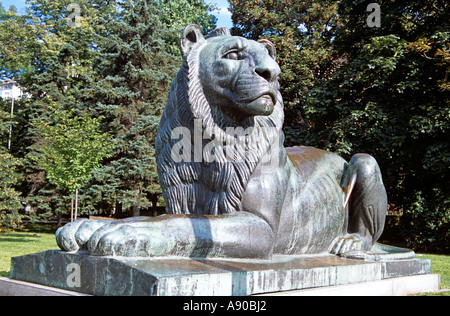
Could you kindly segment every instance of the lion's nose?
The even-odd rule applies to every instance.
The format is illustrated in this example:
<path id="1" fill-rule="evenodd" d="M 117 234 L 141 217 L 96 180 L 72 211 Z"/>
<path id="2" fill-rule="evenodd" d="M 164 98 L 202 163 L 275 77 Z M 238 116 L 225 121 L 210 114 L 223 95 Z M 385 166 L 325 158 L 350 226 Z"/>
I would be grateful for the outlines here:
<path id="1" fill-rule="evenodd" d="M 270 60 L 268 59 L 264 60 L 264 62 L 259 65 L 255 68 L 255 72 L 260 76 L 269 82 L 273 82 L 276 81 L 281 72 L 281 70 L 279 66 L 275 61 L 270 58 Z"/>

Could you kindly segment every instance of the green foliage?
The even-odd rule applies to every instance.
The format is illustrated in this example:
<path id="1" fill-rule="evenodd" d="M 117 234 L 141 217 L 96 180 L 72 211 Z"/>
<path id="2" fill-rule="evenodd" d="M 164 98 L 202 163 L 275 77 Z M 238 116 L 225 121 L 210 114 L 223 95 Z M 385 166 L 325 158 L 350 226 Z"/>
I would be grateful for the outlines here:
<path id="1" fill-rule="evenodd" d="M 78 190 L 89 181 L 94 171 L 100 167 L 103 159 L 109 157 L 113 146 L 109 133 L 101 133 L 98 128 L 103 117 L 93 118 L 87 114 L 81 115 L 74 115 L 74 111 L 66 111 L 56 106 L 49 115 L 51 120 L 36 120 L 34 123 L 41 135 L 40 153 L 36 155 L 37 165 L 44 170 L 49 181 L 62 191 L 67 191 L 72 194 L 75 193 L 75 218 L 77 217 L 78 207 Z M 71 207 L 71 215 L 74 211 Z"/>
<path id="2" fill-rule="evenodd" d="M 202 27 L 203 33 L 205 34 L 212 30 L 216 27 L 217 18 L 209 12 L 216 10 L 214 6 L 201 0 L 157 0 L 155 4 L 161 12 L 160 19 L 169 29 L 175 30 L 178 32 L 182 32 L 187 25 L 195 23 Z"/>
<path id="3" fill-rule="evenodd" d="M 304 123 L 304 115 L 302 107 L 306 100 L 307 92 L 314 86 L 319 78 L 326 78 L 329 74 L 329 70 L 333 63 L 331 56 L 333 49 L 333 41 L 335 34 L 335 27 L 340 24 L 337 12 L 337 3 L 333 1 L 323 1 L 319 3 L 311 0 L 305 1 L 281 0 L 257 1 L 229 0 L 234 24 L 233 34 L 254 39 L 266 38 L 272 41 L 277 49 L 277 60 L 283 70 L 280 76 L 281 92 L 285 102 L 286 121 L 285 123 L 288 140 L 298 138 L 294 130 Z"/>
<path id="4" fill-rule="evenodd" d="M 430 192 L 426 192 L 416 191 L 412 197 L 408 198 L 409 205 L 406 206 L 406 211 L 402 218 L 402 224 L 403 228 L 402 232 L 408 244 L 427 252 L 450 253 L 450 247 L 448 243 L 450 239 L 450 202 L 448 196 L 447 197 L 441 188 L 432 188 Z"/>
<path id="5" fill-rule="evenodd" d="M 25 157 L 23 172 L 26 182 L 20 188 L 27 201 L 40 216 L 50 217 L 68 210 L 68 188 L 61 179 L 68 177 L 67 173 L 53 175 L 44 169 L 50 170 L 50 163 L 45 168 L 40 158 L 48 142 L 37 126 L 55 127 L 55 109 L 72 117 L 90 117 L 97 119 L 103 117 L 99 128 L 113 138 L 114 147 L 111 157 L 102 161 L 102 166 L 94 173 L 94 177 L 81 188 L 80 202 L 84 211 L 112 210 L 120 200 L 126 208 L 149 205 L 149 200 L 156 200 L 160 190 L 157 180 L 153 144 L 160 115 L 165 104 L 170 83 L 182 60 L 172 52 L 178 53 L 179 23 L 200 23 L 206 31 L 215 28 L 215 18 L 210 14 L 212 7 L 199 0 L 149 1 L 109 1 L 107 6 L 103 0 L 77 0 L 80 16 L 71 18 L 76 25 L 68 23 L 70 0 L 34 0 L 29 3 L 27 14 L 19 16 L 13 12 L 0 11 L 0 39 L 8 45 L 0 47 L 0 54 L 9 58 L 0 59 L 0 65 L 5 75 L 19 77 L 31 98 L 22 102 L 16 109 L 12 154 L 17 157 Z M 55 154 L 53 147 L 45 155 Z M 62 147 L 71 145 L 61 143 Z"/>
<path id="6" fill-rule="evenodd" d="M 154 142 L 160 118 L 166 102 L 171 82 L 181 61 L 179 57 L 170 53 L 166 40 L 172 38 L 174 33 L 159 20 L 161 13 L 151 1 L 134 1 L 121 4 L 121 13 L 116 17 L 104 21 L 106 35 L 100 39 L 102 44 L 99 48 L 99 56 L 94 67 L 98 81 L 84 90 L 84 106 L 95 114 L 106 117 L 101 129 L 112 132 L 115 143 L 111 158 L 97 171 L 87 191 L 90 199 L 90 204 L 99 208 L 110 210 L 120 204 L 126 209 L 134 208 L 135 213 L 139 207 L 149 207 L 154 195 L 160 194 L 161 190 L 158 184 L 154 151 Z"/>
<path id="7" fill-rule="evenodd" d="M 449 5 L 443 2 L 430 7 L 423 1 L 406 4 L 387 2 L 382 4 L 382 28 L 370 28 L 365 25 L 367 1 L 359 1 L 356 6 L 350 1 L 343 1 L 338 10 L 343 22 L 336 32 L 334 59 L 343 61 L 330 78 L 320 81 L 308 94 L 308 101 L 305 106 L 307 124 L 302 131 L 306 136 L 307 143 L 316 145 L 339 152 L 349 157 L 356 152 L 368 152 L 374 155 L 379 162 L 392 206 L 404 212 L 402 220 L 402 232 L 411 247 L 428 250 L 448 251 L 449 237 L 449 215 L 450 193 L 449 189 L 450 131 L 450 111 L 448 83 L 449 60 L 449 30 L 445 12 Z"/>
<path id="8" fill-rule="evenodd" d="M 14 186 L 18 181 L 18 175 L 15 170 L 20 166 L 20 160 L 16 159 L 6 152 L 0 151 L 0 175 L 1 179 L 0 184 L 0 231 L 7 229 L 16 229 L 21 227 L 22 216 L 18 213 L 22 208 L 20 193 L 15 190 Z"/>
<path id="9" fill-rule="evenodd" d="M 33 0 L 28 3 L 27 13 L 19 16 L 15 10 L 0 10 L 0 77 L 16 78 L 32 97 L 26 100 L 16 100 L 13 127 L 11 156 L 24 158 L 24 163 L 15 170 L 24 175 L 14 186 L 24 197 L 40 217 L 49 218 L 67 211 L 70 199 L 67 195 L 76 185 L 81 189 L 80 202 L 84 211 L 112 210 L 120 200 L 126 208 L 150 205 L 150 200 L 156 201 L 160 190 L 157 179 L 153 145 L 160 116 L 166 100 L 170 83 L 181 63 L 178 50 L 179 35 L 186 24 L 199 23 L 206 32 L 215 28 L 216 18 L 210 13 L 214 8 L 202 0 L 159 0 L 155 1 L 127 0 L 123 1 L 85 0 L 74 1 L 68 0 Z M 94 179 L 86 182 L 82 175 L 89 175 L 76 152 L 90 151 L 86 142 L 86 147 L 71 147 L 72 143 L 62 136 L 70 133 L 56 119 L 61 117 L 68 117 L 72 124 L 71 133 L 76 134 L 76 128 L 83 134 L 82 119 L 98 120 L 102 132 L 112 136 L 114 146 L 111 157 L 100 162 L 100 168 L 94 172 Z M 63 154 L 82 164 L 62 167 L 64 163 Z M 68 8 L 73 2 L 79 6 L 79 16 L 68 19 L 73 11 Z M 9 129 L 9 114 L 0 123 Z M 0 108 L 9 113 L 9 104 L 1 103 Z M 48 134 L 54 133 L 61 135 L 50 141 Z M 6 146 L 7 136 L 1 139 L 0 145 Z M 80 180 L 71 179 L 67 184 L 66 178 L 75 177 Z M 52 158 L 45 163 L 42 157 Z"/>
<path id="10" fill-rule="evenodd" d="M 7 133 L 9 129 L 10 121 L 10 114 L 3 110 L 3 105 L 1 109 L 0 107 L 0 135 L 3 136 L 3 134 Z M 4 102 L 0 101 L 2 103 L 6 104 L 6 102 Z"/>
<path id="11" fill-rule="evenodd" d="M 95 1 L 86 0 L 77 2 L 80 6 L 82 17 L 78 27 L 70 27 L 67 20 L 68 14 L 67 7 L 72 1 L 50 1 L 36 0 L 31 3 L 26 16 L 27 25 L 31 25 L 35 31 L 36 41 L 32 58 L 36 70 L 29 74 L 24 74 L 21 79 L 21 84 L 31 96 L 20 109 L 20 116 L 26 119 L 21 121 L 21 126 L 24 131 L 25 163 L 26 184 L 23 190 L 28 202 L 39 215 L 48 218 L 67 210 L 69 198 L 65 196 L 69 188 L 61 185 L 60 189 L 49 180 L 43 167 L 38 161 L 42 154 L 41 147 L 45 142 L 42 135 L 37 127 L 44 122 L 50 126 L 54 126 L 55 109 L 78 116 L 87 116 L 79 106 L 81 97 L 81 89 L 95 80 L 92 65 L 93 61 L 97 54 L 93 46 L 96 31 L 101 33 L 102 27 L 98 19 L 98 15 L 103 12 L 110 12 L 110 6 L 103 7 L 93 6 Z"/>
<path id="12" fill-rule="evenodd" d="M 416 1 L 407 3 L 398 1 L 376 1 L 381 7 L 381 28 L 367 26 L 367 6 L 374 1 L 317 2 L 309 1 L 250 1 L 230 0 L 235 26 L 234 33 L 255 38 L 266 37 L 275 42 L 282 70 L 281 89 L 286 102 L 286 116 L 285 129 L 287 145 L 310 145 L 337 152 L 348 158 L 359 152 L 369 152 L 379 161 L 388 193 L 391 207 L 404 212 L 402 230 L 411 247 L 448 251 L 449 213 L 450 111 L 448 74 L 450 69 L 448 12 L 449 4 L 445 1 Z"/>
<path id="13" fill-rule="evenodd" d="M 80 189 L 84 184 L 90 180 L 93 171 L 99 168 L 103 159 L 108 157 L 113 145 L 108 134 L 99 132 L 98 127 L 102 118 L 93 118 L 87 115 L 83 116 L 75 116 L 72 110 L 69 112 L 56 108 L 51 116 L 54 122 L 50 123 L 42 120 L 35 123 L 42 136 L 42 143 L 40 149 L 42 155 L 39 158 L 38 164 L 46 171 L 46 175 L 50 182 L 61 189 L 65 189 L 73 193 L 76 189 Z"/>
<path id="14" fill-rule="evenodd" d="M 190 24 L 196 24 L 202 27 L 203 34 L 205 35 L 216 28 L 217 18 L 209 12 L 216 10 L 214 6 L 204 2 L 204 0 L 156 0 L 154 4 L 159 10 L 160 21 L 169 29 L 175 31 L 165 39 L 168 51 L 177 55 L 179 54 L 179 39 L 180 35 L 186 26 Z"/>
<path id="15" fill-rule="evenodd" d="M 35 33 L 32 25 L 26 24 L 25 17 L 18 15 L 16 11 L 10 9 L 7 11 L 0 7 L 0 43 L 2 43 L 0 46 L 0 79 L 14 78 L 18 78 L 25 73 L 31 73 L 34 69 L 31 57 L 34 51 L 33 46 L 36 42 Z"/>
<path id="16" fill-rule="evenodd" d="M 15 187 L 18 183 L 20 179 L 17 169 L 21 166 L 21 161 L 8 153 L 4 147 L 0 146 L 0 231 L 10 229 L 15 229 L 21 227 L 21 220 L 22 216 L 19 214 L 19 210 L 22 209 L 21 198 L 20 193 L 16 191 Z M 9 128 L 9 114 L 0 110 L 0 136 L 7 134 L 5 133 Z"/>

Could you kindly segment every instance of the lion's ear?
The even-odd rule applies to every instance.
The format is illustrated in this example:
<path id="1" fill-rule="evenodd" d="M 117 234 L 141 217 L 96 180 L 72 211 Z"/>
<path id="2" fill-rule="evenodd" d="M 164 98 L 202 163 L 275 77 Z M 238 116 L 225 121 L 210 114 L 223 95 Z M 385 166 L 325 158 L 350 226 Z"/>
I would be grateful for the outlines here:
<path id="1" fill-rule="evenodd" d="M 185 29 L 182 36 L 181 37 L 180 43 L 181 51 L 183 55 L 190 53 L 190 52 L 193 48 L 195 46 L 204 42 L 205 40 L 202 34 L 201 30 L 199 26 L 195 24 L 189 24 Z"/>
<path id="2" fill-rule="evenodd" d="M 264 45 L 268 51 L 270 56 L 275 60 L 276 60 L 276 57 L 277 53 L 275 45 L 270 41 L 266 39 L 261 39 L 263 40 L 259 40 L 258 42 Z"/>

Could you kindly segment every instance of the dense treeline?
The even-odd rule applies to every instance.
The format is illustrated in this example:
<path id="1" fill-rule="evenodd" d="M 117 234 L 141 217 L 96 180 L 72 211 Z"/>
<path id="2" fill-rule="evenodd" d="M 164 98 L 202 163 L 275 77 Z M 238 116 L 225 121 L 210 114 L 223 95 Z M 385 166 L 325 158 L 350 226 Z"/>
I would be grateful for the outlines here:
<path id="1" fill-rule="evenodd" d="M 154 141 L 160 117 L 166 101 L 171 82 L 182 62 L 178 50 L 178 38 L 185 25 L 192 23 L 202 24 L 205 34 L 215 28 L 216 19 L 210 12 L 215 8 L 200 0 L 128 0 L 124 1 L 86 0 L 77 1 L 63 0 L 29 0 L 27 14 L 18 15 L 13 7 L 8 10 L 0 8 L 0 77 L 18 79 L 30 98 L 23 100 L 15 100 L 15 108 L 11 150 L 7 152 L 5 143 L 8 138 L 10 100 L 1 103 L 1 143 L 5 158 L 0 169 L 2 184 L 14 190 L 6 197 L 0 196 L 0 205 L 8 210 L 0 209 L 0 214 L 15 214 L 14 226 L 4 219 L 0 225 L 15 228 L 19 222 L 17 209 L 22 208 L 20 201 L 30 206 L 31 214 L 44 218 L 53 218 L 77 209 L 81 215 L 93 214 L 126 216 L 139 214 L 140 210 L 155 206 L 160 195 L 154 155 Z M 5 206 L 10 199 L 14 201 L 13 206 Z M 3 163 L 5 171 L 18 176 L 3 174 Z M 20 192 L 23 200 L 16 198 Z"/>
<path id="2" fill-rule="evenodd" d="M 15 102 L 11 151 L 6 150 L 9 125 L 9 102 L 3 102 L 0 111 L 1 148 L 0 177 L 0 220 L 6 226 L 16 226 L 21 201 L 29 205 L 36 215 L 50 217 L 69 212 L 72 194 L 79 189 L 79 212 L 102 214 L 121 213 L 138 214 L 140 210 L 162 203 L 154 159 L 154 138 L 172 79 L 182 62 L 176 45 L 182 28 L 189 23 L 198 23 L 206 34 L 217 23 L 211 12 L 213 8 L 202 0 L 82 0 L 73 8 L 70 0 L 47 1 L 35 0 L 30 2 L 27 14 L 19 15 L 13 9 L 0 9 L 0 77 L 19 79 L 31 98 Z M 409 246 L 448 253 L 450 224 L 450 112 L 448 76 L 450 64 L 449 4 L 443 0 L 402 1 L 388 0 L 364 1 L 229 0 L 234 25 L 233 34 L 255 39 L 267 38 L 275 43 L 282 72 L 280 79 L 286 114 L 285 129 L 287 145 L 303 144 L 335 151 L 347 158 L 358 152 L 369 152 L 379 161 L 388 192 L 391 212 L 402 214 L 400 229 Z M 44 131 L 46 126 L 55 126 L 61 115 L 74 127 L 79 117 L 91 124 L 90 135 L 79 135 L 86 145 L 67 152 L 64 147 L 75 147 L 61 142 L 58 158 L 49 161 L 48 148 L 56 143 Z M 106 144 L 98 163 L 87 157 L 99 141 Z M 57 175 L 62 182 L 50 181 L 48 168 L 61 166 Z M 68 161 L 76 164 L 78 173 L 65 167 Z M 61 126 L 60 135 L 70 132 Z"/>
<path id="3" fill-rule="evenodd" d="M 398 1 L 392 0 L 376 1 L 296 1 L 290 0 L 258 1 L 230 0 L 233 14 L 234 33 L 253 38 L 270 38 L 276 45 L 282 70 L 281 85 L 286 107 L 285 131 L 287 135 L 287 145 L 304 144 L 337 152 L 348 158 L 359 152 L 371 153 L 379 162 L 388 193 L 391 211 L 402 214 L 400 230 L 410 246 L 449 252 L 450 217 L 450 109 L 448 76 L 450 71 L 450 47 L 449 3 L 445 1 Z"/>

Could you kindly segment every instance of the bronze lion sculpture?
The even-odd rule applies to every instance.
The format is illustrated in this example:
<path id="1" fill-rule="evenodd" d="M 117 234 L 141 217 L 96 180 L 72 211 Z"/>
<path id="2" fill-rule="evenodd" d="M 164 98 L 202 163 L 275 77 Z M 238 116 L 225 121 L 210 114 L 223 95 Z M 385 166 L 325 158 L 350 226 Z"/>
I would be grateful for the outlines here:
<path id="1" fill-rule="evenodd" d="M 276 48 L 266 39 L 258 42 L 230 35 L 228 29 L 217 29 L 205 38 L 197 25 L 188 25 L 181 38 L 183 64 L 171 87 L 169 98 L 161 120 L 156 141 L 156 156 L 160 182 L 168 214 L 153 218 L 139 217 L 115 221 L 80 220 L 66 225 L 56 232 L 57 244 L 65 251 L 88 250 L 90 254 L 135 257 L 176 256 L 202 258 L 251 258 L 268 259 L 274 254 L 296 255 L 305 254 L 331 254 L 366 253 L 370 251 L 383 231 L 387 207 L 387 197 L 378 165 L 374 158 L 366 154 L 355 155 L 348 163 L 336 154 L 309 147 L 284 148 L 282 126 L 284 118 L 282 97 L 279 91 L 278 77 L 281 71 L 276 61 Z"/>

